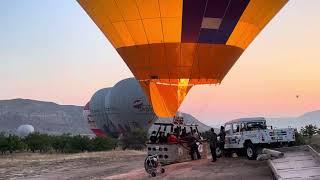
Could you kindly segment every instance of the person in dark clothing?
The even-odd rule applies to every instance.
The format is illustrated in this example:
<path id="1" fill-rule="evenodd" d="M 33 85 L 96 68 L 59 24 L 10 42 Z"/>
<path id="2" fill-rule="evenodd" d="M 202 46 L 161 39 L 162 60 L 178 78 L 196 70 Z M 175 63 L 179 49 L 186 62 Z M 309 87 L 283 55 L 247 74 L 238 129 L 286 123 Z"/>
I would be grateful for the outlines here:
<path id="1" fill-rule="evenodd" d="M 198 139 L 196 139 L 190 132 L 186 138 L 187 142 L 188 140 L 188 145 L 190 149 L 190 155 L 192 160 L 195 160 L 194 154 L 198 155 L 197 156 L 197 159 L 201 159 L 201 156 L 198 150 L 198 144 L 197 146 Z"/>
<path id="2" fill-rule="evenodd" d="M 218 134 L 220 141 L 219 139 L 220 143 L 219 141 L 219 147 L 222 152 L 223 152 L 225 143 L 225 138 L 226 134 L 224 126 L 221 126 L 220 131 L 220 133 Z"/>
<path id="3" fill-rule="evenodd" d="M 153 131 L 150 137 L 150 139 L 149 139 L 151 143 L 156 143 L 157 139 L 156 131 Z"/>
<path id="4" fill-rule="evenodd" d="M 166 137 L 164 132 L 160 132 L 160 134 L 158 140 L 159 143 L 167 143 L 167 137 Z"/>
<path id="5" fill-rule="evenodd" d="M 175 129 L 174 127 L 174 131 L 173 134 L 178 138 L 180 134 L 179 129 L 177 126 Z"/>
<path id="6" fill-rule="evenodd" d="M 217 134 L 215 133 L 213 128 L 212 127 L 208 138 L 210 145 L 210 149 L 212 157 L 212 162 L 214 162 L 218 159 L 216 159 L 216 155 L 217 139 Z"/>
<path id="7" fill-rule="evenodd" d="M 185 138 L 187 135 L 186 128 L 185 126 L 182 130 L 182 132 L 180 136 L 181 138 Z"/>

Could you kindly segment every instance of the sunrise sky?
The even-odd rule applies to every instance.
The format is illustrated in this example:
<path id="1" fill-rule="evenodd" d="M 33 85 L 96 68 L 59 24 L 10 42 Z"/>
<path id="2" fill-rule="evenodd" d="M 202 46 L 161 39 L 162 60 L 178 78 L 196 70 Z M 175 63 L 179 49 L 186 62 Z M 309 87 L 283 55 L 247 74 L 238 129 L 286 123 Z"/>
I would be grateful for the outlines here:
<path id="1" fill-rule="evenodd" d="M 124 78 L 133 77 L 131 73 L 112 46 L 76 1 L 56 0 L 32 0 L 26 1 L 12 0 L 0 1 L 0 99 L 25 98 L 56 102 L 62 104 L 84 105 L 90 98 L 96 90 L 113 85 Z M 291 0 L 254 41 L 244 53 L 219 86 L 194 87 L 188 95 L 180 109 L 197 117 L 201 121 L 212 125 L 235 118 L 253 116 L 283 117 L 300 115 L 305 112 L 320 109 L 320 0 Z"/>

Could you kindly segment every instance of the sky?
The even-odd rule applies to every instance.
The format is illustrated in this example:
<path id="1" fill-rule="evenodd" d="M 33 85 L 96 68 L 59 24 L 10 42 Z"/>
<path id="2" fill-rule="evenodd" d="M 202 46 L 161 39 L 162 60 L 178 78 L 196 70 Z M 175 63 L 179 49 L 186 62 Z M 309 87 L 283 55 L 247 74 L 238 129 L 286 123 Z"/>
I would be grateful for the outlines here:
<path id="1" fill-rule="evenodd" d="M 94 92 L 102 88 L 112 86 L 120 80 L 133 76 L 129 69 L 106 38 L 78 4 L 73 0 L 30 0 L 26 1 L 14 0 L 1 0 L 0 8 L 0 99 L 24 98 L 56 102 L 60 104 L 66 104 L 83 105 L 89 101 Z M 320 109 L 320 8 L 320 0 L 291 0 L 257 37 L 240 58 L 227 75 L 220 85 L 204 86 L 193 87 L 184 101 L 180 110 L 191 114 L 206 124 L 214 125 L 235 118 L 256 116 L 275 117 L 285 117 L 298 116 L 306 112 Z"/>

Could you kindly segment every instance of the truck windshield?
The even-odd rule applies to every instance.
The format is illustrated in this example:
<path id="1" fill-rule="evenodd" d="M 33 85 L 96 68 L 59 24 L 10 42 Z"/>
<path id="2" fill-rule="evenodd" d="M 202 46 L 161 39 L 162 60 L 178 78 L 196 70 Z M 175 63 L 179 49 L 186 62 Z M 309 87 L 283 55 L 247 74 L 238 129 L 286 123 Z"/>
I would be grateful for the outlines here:
<path id="1" fill-rule="evenodd" d="M 249 131 L 257 130 L 262 129 L 267 129 L 266 123 L 264 122 L 247 122 L 246 125 L 246 130 Z"/>
<path id="2" fill-rule="evenodd" d="M 232 135 L 232 125 L 230 124 L 226 124 L 225 126 L 225 130 L 226 134 L 230 135 L 231 133 Z"/>

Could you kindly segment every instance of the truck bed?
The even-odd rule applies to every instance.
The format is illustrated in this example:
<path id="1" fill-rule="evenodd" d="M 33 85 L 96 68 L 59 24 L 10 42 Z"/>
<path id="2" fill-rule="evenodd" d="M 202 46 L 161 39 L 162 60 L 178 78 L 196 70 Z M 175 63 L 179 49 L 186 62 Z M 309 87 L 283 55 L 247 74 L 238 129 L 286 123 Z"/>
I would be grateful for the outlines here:
<path id="1" fill-rule="evenodd" d="M 303 179 L 320 180 L 320 155 L 313 149 L 309 146 L 297 146 L 295 147 L 291 147 L 278 149 L 276 150 L 280 151 L 284 153 L 284 157 L 279 159 L 269 160 L 268 164 L 273 172 L 276 179 L 282 180 L 283 179 L 290 180 Z"/>

